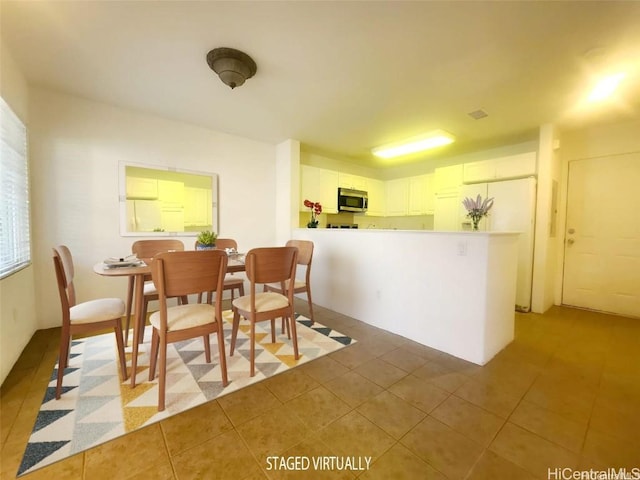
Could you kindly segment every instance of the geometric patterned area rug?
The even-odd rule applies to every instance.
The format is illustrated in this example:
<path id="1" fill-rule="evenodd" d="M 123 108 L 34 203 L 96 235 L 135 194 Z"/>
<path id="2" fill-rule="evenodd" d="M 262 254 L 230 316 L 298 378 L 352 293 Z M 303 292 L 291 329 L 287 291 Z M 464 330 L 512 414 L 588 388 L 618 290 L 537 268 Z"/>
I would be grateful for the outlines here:
<path id="1" fill-rule="evenodd" d="M 299 359 L 295 360 L 291 341 L 281 331 L 280 321 L 276 321 L 276 343 L 271 343 L 270 322 L 259 322 L 256 326 L 256 375 L 249 377 L 250 356 L 249 322 L 241 318 L 234 356 L 229 356 L 232 312 L 224 311 L 225 346 L 229 383 L 227 387 L 222 387 L 216 336 L 211 334 L 211 364 L 205 362 L 202 337 L 168 345 L 167 357 L 166 408 L 162 413 L 157 410 L 158 392 L 157 377 L 152 381 L 148 381 L 151 326 L 145 327 L 145 342 L 140 346 L 135 389 L 130 389 L 130 380 L 122 383 L 119 376 L 114 334 L 110 333 L 73 340 L 68 368 L 65 369 L 61 400 L 55 400 L 57 364 L 53 372 L 17 475 L 28 473 L 72 455 L 250 385 L 355 343 L 352 339 L 336 331 L 296 314 L 298 339 Z M 130 367 L 131 348 L 127 346 L 127 360 Z"/>

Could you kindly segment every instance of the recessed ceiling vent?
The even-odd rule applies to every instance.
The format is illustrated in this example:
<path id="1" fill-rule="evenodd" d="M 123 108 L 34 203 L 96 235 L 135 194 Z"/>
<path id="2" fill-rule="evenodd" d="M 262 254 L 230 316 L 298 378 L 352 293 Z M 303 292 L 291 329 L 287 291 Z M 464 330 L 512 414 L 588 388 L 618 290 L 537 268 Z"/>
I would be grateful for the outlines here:
<path id="1" fill-rule="evenodd" d="M 480 109 L 478 109 L 467 114 L 470 116 L 470 117 L 476 120 L 478 120 L 487 117 L 488 115 L 484 110 Z"/>

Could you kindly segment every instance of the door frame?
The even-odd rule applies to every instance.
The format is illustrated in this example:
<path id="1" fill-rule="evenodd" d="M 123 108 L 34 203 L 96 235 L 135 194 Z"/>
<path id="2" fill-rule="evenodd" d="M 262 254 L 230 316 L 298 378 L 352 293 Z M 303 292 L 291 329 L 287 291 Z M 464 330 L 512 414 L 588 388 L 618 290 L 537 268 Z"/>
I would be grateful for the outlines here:
<path id="1" fill-rule="evenodd" d="M 598 160 L 603 161 L 607 158 L 614 156 L 632 154 L 636 153 L 640 155 L 640 150 L 631 149 L 631 151 L 617 152 L 600 152 L 591 156 L 587 156 L 572 158 L 561 158 L 561 175 L 560 179 L 557 205 L 558 215 L 557 231 L 555 247 L 557 248 L 554 302 L 555 305 L 598 312 L 601 311 L 570 305 L 563 303 L 563 296 L 566 259 L 565 253 L 567 229 L 569 181 L 569 168 L 571 162 L 585 160 Z M 610 315 L 618 315 L 618 314 L 610 312 L 601 312 Z"/>

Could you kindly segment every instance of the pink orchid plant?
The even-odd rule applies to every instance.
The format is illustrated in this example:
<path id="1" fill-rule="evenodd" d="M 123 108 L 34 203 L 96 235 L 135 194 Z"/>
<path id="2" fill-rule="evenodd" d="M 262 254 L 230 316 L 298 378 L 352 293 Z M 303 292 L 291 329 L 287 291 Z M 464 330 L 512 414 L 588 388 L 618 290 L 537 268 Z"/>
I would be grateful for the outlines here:
<path id="1" fill-rule="evenodd" d="M 307 200 L 304 200 L 304 206 L 311 209 L 311 219 L 306 226 L 309 228 L 317 228 L 319 222 L 317 218 L 322 212 L 322 207 L 320 203 Z"/>

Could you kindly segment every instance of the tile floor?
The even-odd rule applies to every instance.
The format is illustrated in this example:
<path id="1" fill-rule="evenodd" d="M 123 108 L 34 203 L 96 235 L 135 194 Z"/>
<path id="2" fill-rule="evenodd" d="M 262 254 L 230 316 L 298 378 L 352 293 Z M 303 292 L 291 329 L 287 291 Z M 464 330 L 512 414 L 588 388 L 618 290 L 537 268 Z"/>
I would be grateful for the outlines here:
<path id="1" fill-rule="evenodd" d="M 335 478 L 340 479 L 548 479 L 548 469 L 569 468 L 578 470 L 640 467 L 640 320 L 556 307 L 544 315 L 516 314 L 516 340 L 483 368 L 327 310 L 317 307 L 317 320 L 357 339 L 358 343 L 331 355 L 24 476 L 28 479 L 235 479 Z M 37 331 L 1 388 L 1 479 L 14 478 L 56 358 L 59 330 Z M 311 456 L 372 457 L 370 470 L 300 471 L 268 470 L 267 456 Z M 305 304 L 299 302 L 299 312 L 306 314 Z"/>

